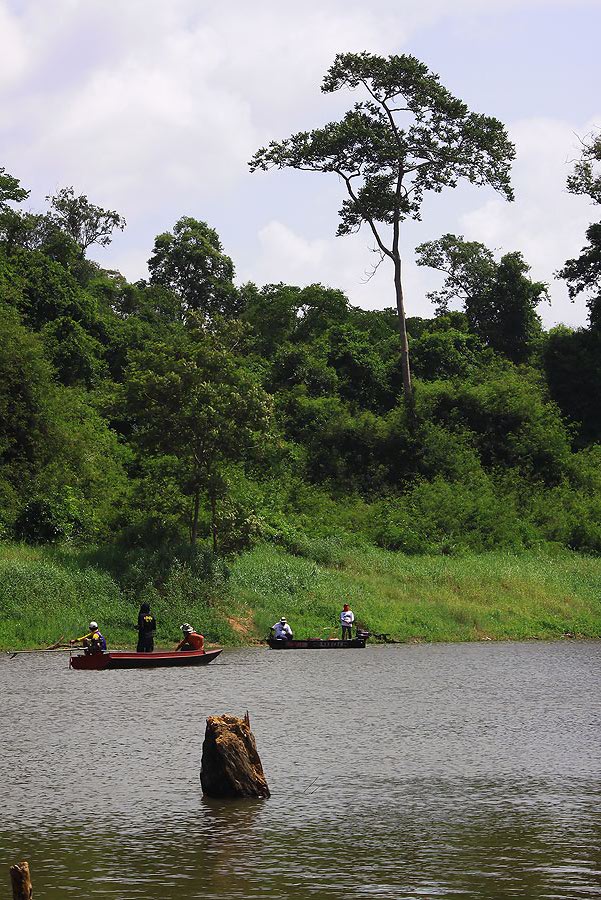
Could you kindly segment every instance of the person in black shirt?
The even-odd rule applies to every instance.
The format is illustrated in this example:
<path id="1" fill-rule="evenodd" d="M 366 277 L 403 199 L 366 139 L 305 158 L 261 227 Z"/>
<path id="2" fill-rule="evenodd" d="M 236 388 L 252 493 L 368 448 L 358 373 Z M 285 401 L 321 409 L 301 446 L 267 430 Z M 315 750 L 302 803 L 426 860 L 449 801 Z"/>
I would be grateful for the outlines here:
<path id="1" fill-rule="evenodd" d="M 138 632 L 137 652 L 142 653 L 154 651 L 154 634 L 156 630 L 156 621 L 150 610 L 150 605 L 147 603 L 142 603 L 139 611 L 137 628 Z"/>

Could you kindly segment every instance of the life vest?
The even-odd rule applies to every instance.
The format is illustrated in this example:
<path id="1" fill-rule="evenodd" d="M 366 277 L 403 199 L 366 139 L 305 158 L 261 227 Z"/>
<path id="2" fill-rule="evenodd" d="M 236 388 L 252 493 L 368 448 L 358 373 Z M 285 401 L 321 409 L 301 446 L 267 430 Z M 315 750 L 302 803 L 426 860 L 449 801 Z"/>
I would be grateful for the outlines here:
<path id="1" fill-rule="evenodd" d="M 88 646 L 88 652 L 93 653 L 102 652 L 106 651 L 107 647 L 106 641 L 103 635 L 97 630 L 92 632 L 87 636 Z"/>

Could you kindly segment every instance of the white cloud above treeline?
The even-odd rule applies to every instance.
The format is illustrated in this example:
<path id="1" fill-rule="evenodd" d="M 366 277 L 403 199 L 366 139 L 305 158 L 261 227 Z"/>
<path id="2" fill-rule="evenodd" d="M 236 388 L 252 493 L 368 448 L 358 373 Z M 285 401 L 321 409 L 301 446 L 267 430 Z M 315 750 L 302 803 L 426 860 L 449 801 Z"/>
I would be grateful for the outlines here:
<path id="1" fill-rule="evenodd" d="M 233 0 L 220 6 L 191 0 L 0 0 L 0 134 L 4 166 L 32 190 L 31 206 L 39 208 L 45 195 L 70 184 L 96 202 L 124 213 L 129 226 L 98 259 L 133 278 L 143 276 L 154 236 L 184 214 L 204 219 L 217 228 L 243 279 L 327 283 L 344 288 L 353 302 L 365 306 L 391 305 L 389 277 L 384 265 L 368 283 L 364 277 L 373 262 L 368 235 L 336 240 L 336 212 L 342 196 L 335 179 L 279 173 L 250 176 L 246 163 L 254 151 L 269 140 L 337 117 L 352 101 L 352 97 L 321 95 L 320 80 L 337 51 L 364 50 L 382 53 L 411 52 L 414 40 L 463 21 L 466 29 L 487 16 L 531 13 L 533 18 L 571 10 L 594 17 L 598 4 L 592 0 L 447 0 L 375 0 L 368 4 L 354 0 L 307 1 L 301 6 L 268 0 Z M 548 281 L 566 258 L 579 250 L 592 212 L 584 200 L 566 194 L 567 161 L 577 155 L 577 137 L 601 121 L 594 85 L 579 83 L 577 66 L 549 58 L 548 66 L 564 65 L 576 91 L 591 91 L 591 109 L 577 121 L 569 109 L 558 109 L 555 117 L 504 117 L 519 151 L 514 173 L 517 202 L 508 205 L 487 191 L 451 191 L 428 203 L 423 224 L 406 226 L 407 292 L 411 313 L 428 314 L 424 293 L 436 281 L 435 276 L 411 265 L 412 245 L 450 230 L 505 250 L 521 249 L 537 277 Z M 554 307 L 543 311 L 546 321 L 584 321 L 584 308 L 569 306 L 564 285 L 553 284 Z M 487 104 L 487 80 L 511 79 L 511 70 L 493 69 L 475 74 L 469 90 L 480 111 L 496 114 Z M 435 66 L 444 83 L 453 84 L 458 63 L 451 45 Z M 543 52 L 533 47 L 533 64 L 546 64 Z"/>

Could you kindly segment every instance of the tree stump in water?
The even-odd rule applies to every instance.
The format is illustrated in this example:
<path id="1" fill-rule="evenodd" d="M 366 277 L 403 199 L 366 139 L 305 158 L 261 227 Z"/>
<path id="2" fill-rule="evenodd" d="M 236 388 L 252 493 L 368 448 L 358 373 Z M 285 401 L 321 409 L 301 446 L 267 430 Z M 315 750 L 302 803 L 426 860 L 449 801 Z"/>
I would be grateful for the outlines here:
<path id="1" fill-rule="evenodd" d="M 23 861 L 10 867 L 10 872 L 12 887 L 13 900 L 32 900 L 33 896 L 33 892 L 30 874 L 29 865 L 27 861 Z"/>
<path id="2" fill-rule="evenodd" d="M 203 791 L 207 796 L 217 798 L 268 798 L 270 794 L 249 722 L 248 712 L 243 719 L 230 715 L 208 717 L 203 747 L 200 778 Z"/>

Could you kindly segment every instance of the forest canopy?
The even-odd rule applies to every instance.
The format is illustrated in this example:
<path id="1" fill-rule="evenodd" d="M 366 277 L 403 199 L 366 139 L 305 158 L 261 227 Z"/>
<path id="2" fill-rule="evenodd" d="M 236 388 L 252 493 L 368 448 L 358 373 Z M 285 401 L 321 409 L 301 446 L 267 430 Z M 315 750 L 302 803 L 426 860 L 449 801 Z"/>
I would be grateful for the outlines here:
<path id="1" fill-rule="evenodd" d="M 601 553 L 601 332 L 595 222 L 588 228 L 581 257 L 566 261 L 560 273 L 578 303 L 582 294 L 591 314 L 588 328 L 544 330 L 537 309 L 548 287 L 530 278 L 528 262 L 517 247 L 500 254 L 482 244 L 449 233 L 418 248 L 418 263 L 443 273 L 432 318 L 407 317 L 407 335 L 413 366 L 414 408 L 404 405 L 396 309 L 365 310 L 353 306 L 339 288 L 321 285 L 234 284 L 234 265 L 215 230 L 206 222 L 184 215 L 149 248 L 149 279 L 132 282 L 88 259 L 91 244 L 106 245 L 126 224 L 117 211 L 101 209 L 68 187 L 50 198 L 47 212 L 31 213 L 22 207 L 29 194 L 16 175 L 0 170 L 0 537 L 38 543 L 59 541 L 118 542 L 126 547 L 203 546 L 218 555 L 235 553 L 263 540 L 302 553 L 303 541 L 332 536 L 411 553 L 556 546 Z M 569 182 L 570 190 L 598 202 L 599 138 L 587 141 Z"/>

